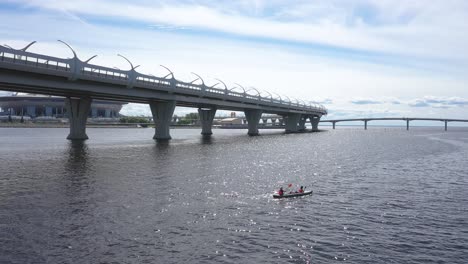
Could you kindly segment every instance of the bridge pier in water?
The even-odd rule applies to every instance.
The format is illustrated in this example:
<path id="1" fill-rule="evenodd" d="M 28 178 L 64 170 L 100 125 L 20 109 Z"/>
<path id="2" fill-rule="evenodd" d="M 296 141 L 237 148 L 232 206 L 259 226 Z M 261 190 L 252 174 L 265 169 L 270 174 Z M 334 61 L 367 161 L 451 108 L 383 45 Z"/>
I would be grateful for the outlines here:
<path id="1" fill-rule="evenodd" d="M 409 122 L 411 121 L 407 120 L 406 121 L 406 130 L 409 130 Z"/>
<path id="2" fill-rule="evenodd" d="M 159 101 L 157 102 L 150 102 L 150 106 L 153 118 L 155 125 L 155 134 L 153 139 L 160 140 L 171 140 L 170 131 L 170 126 L 173 114 L 175 109 L 176 103 L 175 101 Z"/>
<path id="3" fill-rule="evenodd" d="M 88 139 L 86 132 L 86 125 L 87 119 L 91 106 L 92 99 L 88 97 L 80 98 L 75 98 L 67 97 L 65 100 L 65 105 L 67 113 L 69 120 L 70 128 L 70 132 L 66 139 L 73 140 L 84 140 Z"/>
<path id="4" fill-rule="evenodd" d="M 445 131 L 447 131 L 447 125 L 448 121 L 446 120 L 444 120 L 445 124 Z"/>
<path id="5" fill-rule="evenodd" d="M 312 127 L 312 131 L 318 131 L 318 125 L 320 121 L 320 116 L 312 116 L 310 119 L 310 120 Z"/>
<path id="6" fill-rule="evenodd" d="M 305 127 L 306 122 L 309 117 L 305 115 L 301 115 L 301 117 L 299 121 L 299 131 L 305 131 L 306 129 L 306 125 Z"/>
<path id="7" fill-rule="evenodd" d="M 299 128 L 298 124 L 301 120 L 301 114 L 289 114 L 284 118 L 285 122 L 285 132 L 288 133 L 294 133 L 299 132 Z"/>
<path id="8" fill-rule="evenodd" d="M 198 108 L 199 118 L 201 123 L 202 129 L 202 130 L 201 134 L 205 136 L 212 135 L 212 128 L 213 120 L 215 116 L 216 112 L 216 108 L 212 107 L 214 108 Z"/>
<path id="9" fill-rule="evenodd" d="M 246 109 L 245 111 L 244 109 L 245 116 L 247 120 L 248 128 L 248 135 L 251 136 L 255 136 L 259 135 L 258 126 L 262 114 L 262 110 Z"/>
<path id="10" fill-rule="evenodd" d="M 367 130 L 367 124 L 368 120 L 364 120 L 364 129 Z"/>
<path id="11" fill-rule="evenodd" d="M 336 123 L 337 122 L 332 122 L 333 129 L 335 129 Z"/>

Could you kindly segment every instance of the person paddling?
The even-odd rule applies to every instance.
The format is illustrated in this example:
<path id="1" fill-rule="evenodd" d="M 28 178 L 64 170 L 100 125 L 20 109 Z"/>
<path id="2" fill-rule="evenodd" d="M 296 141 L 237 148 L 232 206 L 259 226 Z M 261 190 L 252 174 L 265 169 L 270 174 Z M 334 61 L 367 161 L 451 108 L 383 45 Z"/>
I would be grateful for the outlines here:
<path id="1" fill-rule="evenodd" d="M 304 193 L 304 189 L 303 186 L 301 186 L 298 192 L 300 193 Z"/>
<path id="2" fill-rule="evenodd" d="M 283 196 L 284 192 L 282 187 L 281 186 L 278 192 L 278 195 Z"/>

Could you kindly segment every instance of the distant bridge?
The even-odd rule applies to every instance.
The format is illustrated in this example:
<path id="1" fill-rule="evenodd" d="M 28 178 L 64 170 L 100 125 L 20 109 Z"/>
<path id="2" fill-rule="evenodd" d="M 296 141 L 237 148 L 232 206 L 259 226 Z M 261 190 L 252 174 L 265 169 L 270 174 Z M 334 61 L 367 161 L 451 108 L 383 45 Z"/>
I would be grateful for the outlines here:
<path id="1" fill-rule="evenodd" d="M 68 47 L 73 54 L 73 58 L 61 58 L 28 52 L 27 49 L 36 42 L 32 42 L 22 49 L 14 49 L 8 46 L 0 46 L 0 90 L 54 95 L 66 97 L 66 108 L 70 123 L 70 133 L 67 139 L 87 139 L 86 130 L 86 122 L 92 99 L 101 99 L 140 103 L 146 103 L 150 105 L 156 130 L 154 138 L 160 140 L 166 140 L 171 138 L 169 129 L 175 106 L 196 107 L 199 113 L 203 135 L 211 135 L 213 119 L 217 109 L 239 111 L 243 111 L 247 120 L 249 135 L 258 135 L 258 125 L 263 113 L 275 114 L 284 117 L 286 132 L 298 132 L 305 129 L 306 120 L 310 120 L 313 130 L 317 130 L 320 118 L 328 112 L 322 105 L 308 103 L 302 100 L 292 99 L 267 92 L 268 96 L 263 96 L 261 92 L 254 88 L 246 89 L 237 83 L 235 87 L 228 88 L 226 84 L 220 80 L 215 85 L 207 86 L 202 78 L 195 73 L 191 73 L 197 78 L 190 82 L 185 82 L 175 79 L 173 72 L 166 67 L 160 65 L 168 71 L 167 76 L 159 77 L 143 74 L 136 71 L 139 66 L 134 66 L 125 56 L 119 55 L 129 63 L 130 70 L 123 70 L 95 65 L 89 63 L 96 55 L 83 62 L 78 58 L 76 53 L 67 43 L 60 41 Z M 222 84 L 223 88 L 215 87 Z"/>
<path id="2" fill-rule="evenodd" d="M 364 122 L 364 129 L 367 130 L 367 123 L 370 121 L 381 121 L 397 120 L 406 121 L 406 129 L 409 130 L 410 121 L 437 121 L 444 122 L 445 126 L 445 131 L 447 131 L 448 122 L 468 122 L 468 120 L 462 119 L 457 119 L 435 118 L 428 118 L 406 117 L 395 117 L 393 118 L 363 118 L 347 119 L 325 120 L 321 120 L 319 121 L 323 123 L 326 122 L 332 123 L 333 129 L 335 129 L 335 127 L 336 123 L 340 122 L 359 121 Z"/>

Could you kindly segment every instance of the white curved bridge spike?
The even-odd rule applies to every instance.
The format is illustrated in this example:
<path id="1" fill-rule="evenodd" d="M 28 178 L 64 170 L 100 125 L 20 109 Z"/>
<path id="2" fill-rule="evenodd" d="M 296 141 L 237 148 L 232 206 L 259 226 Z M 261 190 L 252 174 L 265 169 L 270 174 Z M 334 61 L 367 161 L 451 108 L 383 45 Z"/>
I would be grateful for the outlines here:
<path id="1" fill-rule="evenodd" d="M 131 70 L 135 70 L 136 68 L 140 66 L 141 65 L 139 65 L 135 67 L 133 65 L 131 61 L 122 55 L 121 54 L 117 54 L 117 56 L 121 57 L 127 61 L 130 65 L 131 66 Z"/>
<path id="2" fill-rule="evenodd" d="M 25 51 L 31 46 L 37 42 L 35 41 L 33 41 L 27 45 L 22 49 L 21 50 L 21 51 Z"/>
<path id="3" fill-rule="evenodd" d="M 246 89 L 241 85 L 237 83 L 233 83 L 243 89 L 244 93 L 246 93 Z M 233 89 L 236 87 L 232 88 Z"/>
<path id="4" fill-rule="evenodd" d="M 198 77 L 198 79 L 193 80 L 191 83 L 195 82 L 196 80 L 200 79 L 202 83 L 202 85 L 205 85 L 203 78 L 199 75 L 193 72 L 190 73 Z"/>
<path id="5" fill-rule="evenodd" d="M 280 101 L 282 101 L 283 100 L 281 96 L 278 94 L 273 92 L 273 94 L 274 94 L 279 97 Z"/>
<path id="6" fill-rule="evenodd" d="M 173 72 L 167 67 L 163 65 L 159 65 L 164 68 L 168 71 L 169 71 L 169 74 L 168 74 L 162 78 L 164 79 L 170 75 L 171 75 L 172 79 L 175 79 L 174 76 Z"/>
<path id="7" fill-rule="evenodd" d="M 273 99 L 273 97 L 271 93 L 265 90 L 262 91 L 265 92 L 270 96 L 270 99 Z"/>
<path id="8" fill-rule="evenodd" d="M 251 90 L 253 90 L 257 92 L 257 96 L 258 95 L 262 94 L 256 89 L 257 88 L 251 87 L 245 92 L 247 92 Z"/>
<path id="9" fill-rule="evenodd" d="M 61 40 L 57 40 L 60 42 L 64 44 L 73 52 L 74 58 L 78 58 L 76 53 L 74 49 L 68 44 L 65 42 Z"/>
<path id="10" fill-rule="evenodd" d="M 95 55 L 89 58 L 89 59 L 84 62 L 87 63 L 99 55 Z"/>
<path id="11" fill-rule="evenodd" d="M 228 89 L 227 86 L 222 80 L 215 78 L 215 80 L 216 80 L 223 84 L 226 90 Z"/>
<path id="12" fill-rule="evenodd" d="M 19 51 L 23 51 L 23 52 L 25 51 L 31 46 L 35 43 L 37 42 L 35 41 L 34 41 L 30 43 L 23 48 L 21 49 L 15 49 L 10 46 L 6 44 L 0 45 L 1 46 L 11 49 Z"/>

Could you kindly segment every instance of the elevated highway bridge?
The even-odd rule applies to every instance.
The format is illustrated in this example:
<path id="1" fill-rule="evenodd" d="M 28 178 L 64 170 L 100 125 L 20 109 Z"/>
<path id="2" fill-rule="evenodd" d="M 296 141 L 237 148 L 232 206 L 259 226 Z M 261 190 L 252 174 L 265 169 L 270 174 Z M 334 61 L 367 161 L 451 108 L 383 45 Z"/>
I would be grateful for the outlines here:
<path id="1" fill-rule="evenodd" d="M 168 74 L 162 77 L 158 77 L 137 72 L 138 66 L 134 66 L 125 56 L 118 55 L 128 62 L 131 70 L 123 70 L 91 64 L 90 62 L 96 55 L 84 61 L 79 59 L 76 53 L 67 43 L 60 41 L 69 48 L 73 54 L 73 58 L 60 58 L 26 51 L 34 42 L 21 49 L 14 49 L 8 46 L 0 46 L 0 90 L 53 95 L 66 97 L 66 104 L 67 114 L 70 121 L 70 132 L 67 139 L 87 139 L 86 130 L 86 122 L 92 99 L 100 99 L 149 104 L 151 109 L 155 126 L 155 133 L 154 138 L 160 140 L 167 140 L 171 138 L 169 127 L 176 106 L 192 107 L 198 108 L 202 129 L 202 134 L 210 136 L 213 119 L 217 110 L 244 111 L 248 124 L 248 135 L 258 135 L 258 125 L 263 113 L 278 115 L 284 118 L 287 132 L 297 132 L 305 129 L 305 123 L 309 120 L 313 128 L 317 131 L 320 118 L 328 112 L 322 105 L 308 103 L 302 100 L 292 100 L 285 96 L 274 95 L 268 92 L 264 95 L 255 88 L 246 89 L 240 85 L 230 88 L 222 81 L 208 87 L 198 74 L 193 73 L 197 78 L 190 82 L 181 81 L 176 79 L 172 71 L 161 65 L 168 70 Z"/>

